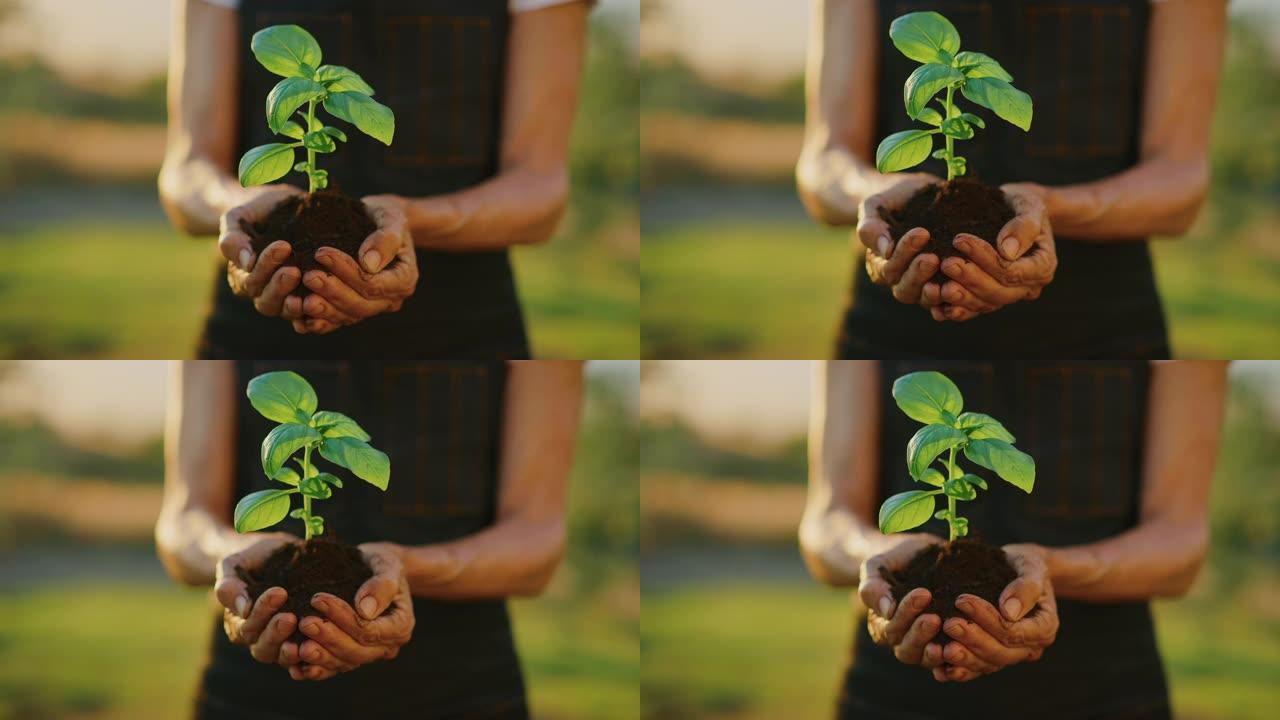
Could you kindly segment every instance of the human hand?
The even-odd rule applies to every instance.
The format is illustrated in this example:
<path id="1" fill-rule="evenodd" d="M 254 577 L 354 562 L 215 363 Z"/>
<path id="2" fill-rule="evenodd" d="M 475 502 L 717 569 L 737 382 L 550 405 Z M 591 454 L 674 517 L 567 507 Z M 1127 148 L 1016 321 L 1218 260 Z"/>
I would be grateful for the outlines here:
<path id="1" fill-rule="evenodd" d="M 259 313 L 271 317 L 284 315 L 289 319 L 284 307 L 286 299 L 302 280 L 300 271 L 295 266 L 281 267 L 292 253 L 289 243 L 278 240 L 265 247 L 260 255 L 255 255 L 250 237 L 244 225 L 260 221 L 280 202 L 288 197 L 303 194 L 298 188 L 285 184 L 252 187 L 245 190 L 245 201 L 223 214 L 220 219 L 219 251 L 228 262 L 227 275 L 229 284 L 236 295 L 250 299 Z"/>
<path id="2" fill-rule="evenodd" d="M 950 278 L 940 287 L 939 298 L 947 306 L 935 305 L 929 309 L 934 320 L 965 321 L 1022 300 L 1033 300 L 1039 297 L 1044 286 L 1053 280 L 1057 265 L 1056 245 L 1044 204 L 1045 187 L 1031 183 L 1019 183 L 1000 186 L 1017 214 L 998 233 L 995 244 L 965 233 L 956 236 L 952 243 L 962 254 L 945 259 L 941 266 L 943 274 Z"/>
<path id="3" fill-rule="evenodd" d="M 903 174 L 902 180 L 883 191 L 866 197 L 859 208 L 859 221 L 854 234 L 866 248 L 865 257 L 869 278 L 876 284 L 891 287 L 894 298 L 906 304 L 921 304 L 923 289 L 938 268 L 937 254 L 919 252 L 929 243 L 929 232 L 923 228 L 912 228 L 894 242 L 883 214 L 900 209 L 921 187 L 942 182 L 938 177 L 925 173 Z"/>
<path id="4" fill-rule="evenodd" d="M 889 582 L 885 578 L 884 573 L 900 571 L 923 548 L 940 543 L 940 538 L 924 533 L 894 535 L 899 541 L 886 551 L 868 558 L 862 563 L 858 596 L 868 609 L 868 630 L 875 644 L 893 648 L 894 656 L 905 664 L 920 665 L 928 669 L 938 668 L 942 663 L 942 647 L 933 641 L 941 626 L 940 617 L 934 613 L 921 614 L 931 601 L 931 593 L 925 588 L 913 588 L 899 603 L 895 603 Z"/>
<path id="5" fill-rule="evenodd" d="M 287 533 L 251 533 L 243 535 L 244 545 L 220 559 L 216 565 L 214 594 L 224 609 L 224 630 L 232 643 L 249 646 L 251 656 L 259 662 L 289 666 L 297 663 L 297 644 L 287 640 L 294 630 L 297 618 L 291 613 L 276 614 L 288 598 L 284 588 L 273 587 L 266 590 L 255 600 L 250 600 L 246 585 L 236 572 L 237 568 L 254 569 L 282 545 L 301 542 L 297 537 Z"/>
<path id="6" fill-rule="evenodd" d="M 1046 549 L 1035 544 L 1015 544 L 1002 547 L 1019 576 L 1005 588 L 999 599 L 1000 612 L 984 599 L 962 593 L 955 605 L 971 619 L 957 617 L 949 618 L 942 629 L 952 641 L 947 643 L 942 654 L 947 666 L 933 668 L 934 679 L 940 681 L 968 681 L 1018 663 L 1039 660 L 1046 648 L 1054 642 L 1059 626 L 1058 613 L 1045 559 Z"/>
<path id="7" fill-rule="evenodd" d="M 300 656 L 308 665 L 288 668 L 294 680 L 324 680 L 375 661 L 396 658 L 401 647 L 410 640 L 415 624 L 412 601 L 402 563 L 403 547 L 392 543 L 367 543 L 359 546 L 375 574 L 357 590 L 354 601 L 359 613 L 346 601 L 327 593 L 316 593 L 311 604 L 324 616 L 307 616 L 302 621 L 299 628 L 307 637 L 300 649 Z"/>
<path id="8" fill-rule="evenodd" d="M 328 271 L 310 270 L 302 280 L 313 293 L 305 298 L 290 299 L 286 304 L 292 311 L 295 307 L 300 314 L 293 322 L 295 332 L 324 334 L 379 314 L 398 311 L 405 300 L 415 292 L 419 276 L 413 238 L 409 230 L 405 211 L 408 201 L 399 196 L 381 195 L 362 198 L 379 229 L 368 236 L 358 251 L 359 263 L 348 254 L 329 247 L 319 248 L 315 254 L 316 261 Z"/>

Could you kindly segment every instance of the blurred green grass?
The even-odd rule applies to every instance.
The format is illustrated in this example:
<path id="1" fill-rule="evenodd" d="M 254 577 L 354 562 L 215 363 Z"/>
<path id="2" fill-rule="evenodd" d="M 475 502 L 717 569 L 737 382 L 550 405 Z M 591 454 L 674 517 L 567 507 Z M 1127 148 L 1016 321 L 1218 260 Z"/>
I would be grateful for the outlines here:
<path id="1" fill-rule="evenodd" d="M 646 232 L 642 267 L 644 302 L 641 313 L 644 357 L 822 358 L 830 356 L 840 315 L 846 301 L 854 259 L 846 232 L 826 230 L 804 221 L 757 222 L 707 221 Z M 1249 236 L 1266 224 L 1259 223 L 1237 238 L 1198 233 L 1184 239 L 1153 242 L 1158 284 L 1165 303 L 1176 357 L 1265 358 L 1280 356 L 1280 333 L 1274 320 L 1280 309 L 1280 256 L 1260 252 Z"/>
<path id="2" fill-rule="evenodd" d="M 791 583 L 746 582 L 684 589 L 666 593 L 646 594 L 642 638 L 645 656 L 641 679 L 645 687 L 643 713 L 645 718 L 813 718 L 829 716 L 848 655 L 852 618 L 848 594 Z M 1176 717 L 1190 718 L 1272 719 L 1280 695 L 1274 675 L 1280 660 L 1280 618 L 1260 619 L 1257 614 L 1224 611 L 1207 600 L 1156 603 L 1157 631 L 1170 680 Z"/>
<path id="3" fill-rule="evenodd" d="M 88 717 L 104 720 L 138 720 L 187 716 L 208 638 L 212 609 L 204 592 L 161 583 L 125 584 L 88 582 L 0 595 L 0 617 L 23 619 L 20 623 L 6 622 L 0 632 L 0 720 L 35 720 Z M 516 637 L 526 671 L 535 718 L 633 718 L 638 716 L 637 671 L 639 661 L 636 640 L 597 608 L 541 601 L 513 602 Z M 145 632 L 138 632 L 138 622 L 145 608 Z"/>
<path id="4" fill-rule="evenodd" d="M 114 221 L 95 223 L 54 223 L 5 234 L 6 261 L 0 268 L 0 357 L 46 357 L 168 358 L 192 356 L 211 295 L 217 258 L 213 241 L 184 238 L 161 222 Z M 637 326 L 639 295 L 634 272 L 603 251 L 574 248 L 564 253 L 550 247 L 517 250 L 515 258 L 518 285 L 525 305 L 534 351 L 538 357 L 627 358 L 639 354 Z"/>

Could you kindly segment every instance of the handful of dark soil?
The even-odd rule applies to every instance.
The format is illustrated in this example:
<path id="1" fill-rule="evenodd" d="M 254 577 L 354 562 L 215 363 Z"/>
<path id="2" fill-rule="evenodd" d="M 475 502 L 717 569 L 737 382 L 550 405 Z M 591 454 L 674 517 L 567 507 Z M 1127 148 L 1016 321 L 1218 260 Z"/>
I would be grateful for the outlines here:
<path id="1" fill-rule="evenodd" d="M 926 186 L 917 191 L 899 211 L 881 210 L 889 225 L 892 237 L 896 241 L 912 228 L 921 227 L 930 233 L 929 243 L 922 252 L 935 253 L 940 260 L 958 254 L 952 243 L 956 234 L 970 233 L 989 243 L 994 243 L 1001 228 L 1016 215 L 1001 190 L 974 179 L 961 177 L 943 183 Z"/>
<path id="2" fill-rule="evenodd" d="M 249 596 L 253 600 L 271 587 L 282 587 L 289 596 L 278 612 L 292 612 L 299 622 L 306 616 L 318 614 L 311 605 L 311 599 L 316 593 L 325 592 L 345 600 L 354 606 L 355 595 L 360 586 L 372 576 L 373 572 L 358 549 L 323 536 L 299 544 L 283 545 L 275 551 L 256 569 L 236 568 L 237 575 L 246 583 Z M 296 628 L 290 639 L 300 643 L 307 638 Z"/>
<path id="3" fill-rule="evenodd" d="M 886 579 L 890 584 L 895 601 L 899 602 L 913 589 L 923 587 L 932 593 L 931 604 L 922 612 L 937 614 L 943 621 L 950 617 L 964 615 L 955 606 L 955 599 L 962 594 L 977 595 L 999 608 L 998 600 L 1005 587 L 1017 577 L 1017 572 L 1010 564 L 1003 550 L 973 539 L 961 538 L 949 544 L 929 546 L 915 555 L 901 572 L 886 571 Z"/>
<path id="4" fill-rule="evenodd" d="M 283 264 L 297 266 L 302 273 L 320 267 L 314 258 L 314 251 L 323 246 L 332 247 L 355 257 L 364 240 L 378 228 L 362 201 L 331 189 L 301 196 L 288 197 L 273 208 L 263 221 L 252 223 L 242 220 L 241 228 L 250 237 L 254 254 L 259 254 L 271 243 L 282 239 L 292 247 L 292 256 Z M 297 293 L 307 295 L 306 286 L 299 286 Z"/>

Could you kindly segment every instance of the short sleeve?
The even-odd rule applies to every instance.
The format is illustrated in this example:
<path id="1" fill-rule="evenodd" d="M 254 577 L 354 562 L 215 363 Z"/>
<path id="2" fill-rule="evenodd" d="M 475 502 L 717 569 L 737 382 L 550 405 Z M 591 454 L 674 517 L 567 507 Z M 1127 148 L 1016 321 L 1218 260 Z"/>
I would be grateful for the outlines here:
<path id="1" fill-rule="evenodd" d="M 518 13 L 541 9 L 557 5 L 567 4 L 573 2 L 588 2 L 594 5 L 594 0 L 510 0 L 509 9 L 511 13 Z"/>

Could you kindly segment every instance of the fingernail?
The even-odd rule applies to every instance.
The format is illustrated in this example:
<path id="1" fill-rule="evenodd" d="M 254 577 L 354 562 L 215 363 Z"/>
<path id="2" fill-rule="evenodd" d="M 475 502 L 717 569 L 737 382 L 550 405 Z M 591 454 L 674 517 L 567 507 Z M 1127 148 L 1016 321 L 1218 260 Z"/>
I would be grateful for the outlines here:
<path id="1" fill-rule="evenodd" d="M 1001 242 L 1001 247 L 1007 259 L 1013 259 L 1018 249 L 1018 244 L 1015 238 L 1011 237 L 1007 237 Z"/>
<path id="2" fill-rule="evenodd" d="M 887 597 L 881 597 L 879 604 L 879 608 L 880 614 L 884 617 L 889 617 L 892 604 L 891 600 Z"/>
<path id="3" fill-rule="evenodd" d="M 359 605 L 362 615 L 367 619 L 372 619 L 375 617 L 376 609 L 376 601 L 371 597 L 366 597 L 360 601 Z"/>
<path id="4" fill-rule="evenodd" d="M 308 645 L 304 655 L 305 659 L 312 662 L 319 660 L 319 650 L 313 646 Z"/>
<path id="5" fill-rule="evenodd" d="M 251 251 L 247 249 L 242 249 L 239 255 L 239 264 L 242 270 L 249 270 L 252 262 L 252 255 Z"/>
<path id="6" fill-rule="evenodd" d="M 962 274 L 962 265 L 958 262 L 953 262 L 951 263 L 944 263 L 942 270 L 947 275 L 954 278 L 959 278 Z"/>
<path id="7" fill-rule="evenodd" d="M 890 252 L 891 242 L 887 236 L 881 236 L 878 241 L 878 246 L 879 252 L 882 257 L 888 257 Z"/>
<path id="8" fill-rule="evenodd" d="M 972 604 L 969 600 L 965 599 L 958 599 L 955 604 L 960 609 L 964 611 L 970 611 L 972 608 Z"/>
<path id="9" fill-rule="evenodd" d="M 1004 603 L 1004 607 L 1006 615 L 1009 620 L 1015 620 L 1017 619 L 1022 608 L 1021 602 L 1016 598 L 1011 597 Z"/>
<path id="10" fill-rule="evenodd" d="M 327 610 L 327 604 L 324 598 L 318 595 L 313 596 L 311 603 L 313 607 L 322 610 Z"/>
<path id="11" fill-rule="evenodd" d="M 236 610 L 236 614 L 243 618 L 247 617 L 247 610 L 249 606 L 248 598 L 241 596 L 237 597 L 235 602 Z"/>
<path id="12" fill-rule="evenodd" d="M 919 596 L 914 599 L 913 605 L 918 609 L 922 609 L 926 607 L 930 599 L 926 596 Z"/>
<path id="13" fill-rule="evenodd" d="M 379 270 L 381 258 L 380 253 L 372 250 L 364 254 L 363 258 L 366 270 L 369 272 L 375 272 Z"/>
<path id="14" fill-rule="evenodd" d="M 317 634 L 319 629 L 319 622 L 314 620 L 310 621 L 304 621 L 300 628 L 304 634 L 311 635 Z"/>
<path id="15" fill-rule="evenodd" d="M 315 256 L 316 260 L 321 264 L 327 267 L 332 263 L 332 259 L 328 253 L 317 252 Z"/>
<path id="16" fill-rule="evenodd" d="M 964 627 L 962 623 L 952 623 L 947 629 L 948 634 L 954 637 L 962 637 L 964 634 Z"/>
<path id="17" fill-rule="evenodd" d="M 306 279 L 306 283 L 308 287 L 314 290 L 320 289 L 324 284 L 324 280 L 322 275 L 318 273 L 311 273 Z"/>

